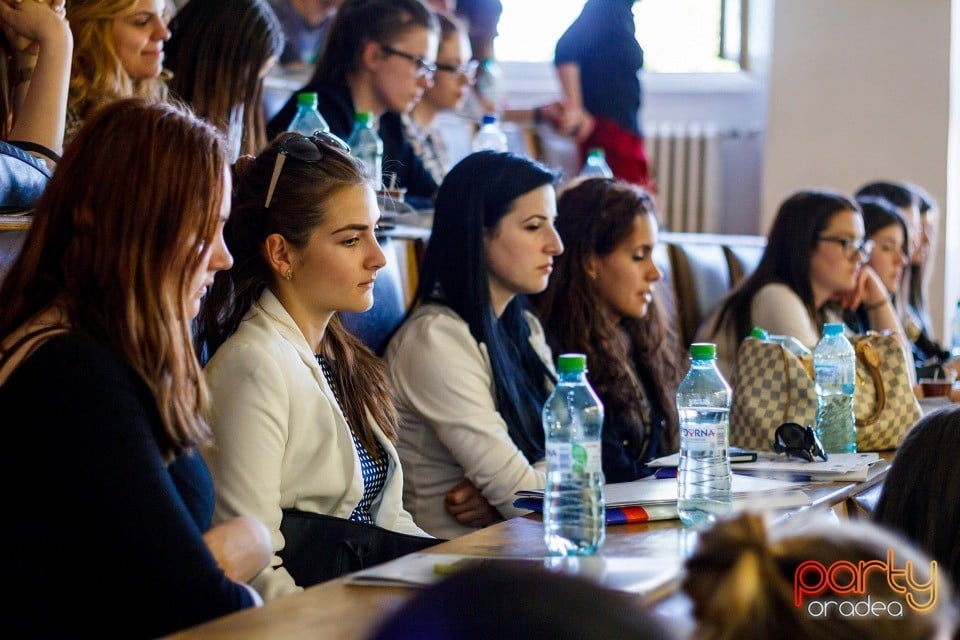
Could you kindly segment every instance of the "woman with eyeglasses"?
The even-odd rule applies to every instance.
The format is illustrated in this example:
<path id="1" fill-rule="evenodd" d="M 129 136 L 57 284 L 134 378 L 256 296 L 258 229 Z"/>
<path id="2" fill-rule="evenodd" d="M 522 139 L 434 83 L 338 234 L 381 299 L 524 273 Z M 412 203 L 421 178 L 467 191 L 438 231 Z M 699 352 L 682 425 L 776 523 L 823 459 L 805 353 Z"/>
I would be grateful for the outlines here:
<path id="1" fill-rule="evenodd" d="M 544 441 L 540 411 L 553 385 L 552 355 L 525 295 L 543 291 L 563 246 L 554 226 L 556 215 L 555 172 L 511 153 L 477 152 L 460 161 L 445 178 L 437 198 L 431 238 L 424 257 L 413 311 L 390 341 L 385 354 L 402 424 L 399 448 L 404 467 L 404 502 L 418 524 L 431 534 L 446 538 L 463 535 L 497 520 L 528 513 L 513 506 L 516 490 L 544 488 Z"/>
<path id="2" fill-rule="evenodd" d="M 440 26 L 440 44 L 438 51 L 433 86 L 424 92 L 422 99 L 402 115 L 405 133 L 415 152 L 439 186 L 450 167 L 447 152 L 441 132 L 434 126 L 435 116 L 444 111 L 455 111 L 461 108 L 475 79 L 478 62 L 471 59 L 471 52 L 466 28 L 459 19 L 439 12 L 437 16 Z"/>
<path id="3" fill-rule="evenodd" d="M 380 214 L 371 180 L 340 140 L 326 133 L 307 138 L 291 131 L 280 136 L 258 157 L 242 156 L 236 164 L 233 214 L 224 234 L 236 260 L 233 267 L 214 282 L 201 312 L 199 334 L 202 349 L 212 356 L 204 371 L 214 400 L 210 423 L 218 446 L 205 452 L 217 489 L 215 519 L 226 519 L 238 514 L 251 514 L 268 525 L 277 555 L 285 546 L 280 527 L 286 508 L 377 525 L 396 532 L 425 536 L 401 505 L 402 475 L 396 450 L 397 420 L 382 362 L 341 326 L 338 312 L 364 312 L 372 307 L 375 279 L 386 261 L 375 236 Z M 278 559 L 252 582 L 266 600 L 302 589 Z M 315 553 L 337 553 L 337 549 L 318 548 Z"/>
<path id="4" fill-rule="evenodd" d="M 865 238 L 863 217 L 857 204 L 842 194 L 827 190 L 802 190 L 793 194 L 782 203 L 767 239 L 766 247 L 757 269 L 720 303 L 717 309 L 701 326 L 695 341 L 716 342 L 719 366 L 727 379 L 732 379 L 738 347 L 754 326 L 762 327 L 767 333 L 792 336 L 812 350 L 821 339 L 823 323 L 841 321 L 842 310 L 863 306 L 874 330 L 903 332 L 884 283 L 867 264 L 875 243 Z"/>
<path id="5" fill-rule="evenodd" d="M 300 91 L 318 93 L 318 107 L 334 135 L 346 140 L 352 132 L 356 112 L 373 112 L 383 144 L 383 171 L 385 184 L 406 189 L 408 197 L 416 203 L 431 206 L 438 184 L 414 152 L 404 133 L 400 116 L 419 100 L 425 90 L 432 86 L 438 42 L 438 29 L 435 15 L 419 0 L 347 0 L 338 10 L 312 78 Z M 296 111 L 295 94 L 268 123 L 268 135 L 275 135 L 288 127 Z"/>

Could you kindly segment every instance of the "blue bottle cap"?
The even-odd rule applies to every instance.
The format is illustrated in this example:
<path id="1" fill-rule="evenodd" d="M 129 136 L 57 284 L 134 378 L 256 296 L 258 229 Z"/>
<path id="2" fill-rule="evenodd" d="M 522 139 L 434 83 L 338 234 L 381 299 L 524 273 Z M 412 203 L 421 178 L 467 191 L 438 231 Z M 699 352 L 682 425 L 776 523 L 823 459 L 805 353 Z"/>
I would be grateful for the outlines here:
<path id="1" fill-rule="evenodd" d="M 824 336 L 830 336 L 843 335 L 844 327 L 843 323 L 825 323 L 823 331 Z"/>

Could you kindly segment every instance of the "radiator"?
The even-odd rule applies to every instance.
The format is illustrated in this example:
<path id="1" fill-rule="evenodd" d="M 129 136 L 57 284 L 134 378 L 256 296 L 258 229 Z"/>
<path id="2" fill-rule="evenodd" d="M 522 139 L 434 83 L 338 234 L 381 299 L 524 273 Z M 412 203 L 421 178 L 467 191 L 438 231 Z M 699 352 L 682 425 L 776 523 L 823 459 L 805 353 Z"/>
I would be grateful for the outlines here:
<path id="1" fill-rule="evenodd" d="M 663 227 L 668 231 L 717 233 L 722 231 L 722 200 L 720 158 L 720 133 L 710 124 L 694 122 L 684 123 L 644 123 L 645 148 L 651 171 L 656 183 L 657 194 L 656 198 Z"/>

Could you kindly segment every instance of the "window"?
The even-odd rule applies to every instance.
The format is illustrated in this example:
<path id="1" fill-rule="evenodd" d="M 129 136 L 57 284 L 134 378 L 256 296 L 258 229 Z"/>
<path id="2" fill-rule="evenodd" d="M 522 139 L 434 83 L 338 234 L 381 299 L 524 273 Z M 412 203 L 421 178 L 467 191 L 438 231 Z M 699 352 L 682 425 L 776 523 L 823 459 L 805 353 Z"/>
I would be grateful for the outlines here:
<path id="1" fill-rule="evenodd" d="M 731 72 L 740 70 L 741 34 L 741 5 L 745 0 L 642 0 L 633 5 L 637 37 L 645 52 L 644 70 L 652 72 L 673 73 Z M 585 0 L 501 0 L 503 10 L 498 28 L 500 34 L 496 40 L 496 55 L 500 61 L 533 62 L 552 61 L 556 42 L 568 26 L 579 15 Z"/>

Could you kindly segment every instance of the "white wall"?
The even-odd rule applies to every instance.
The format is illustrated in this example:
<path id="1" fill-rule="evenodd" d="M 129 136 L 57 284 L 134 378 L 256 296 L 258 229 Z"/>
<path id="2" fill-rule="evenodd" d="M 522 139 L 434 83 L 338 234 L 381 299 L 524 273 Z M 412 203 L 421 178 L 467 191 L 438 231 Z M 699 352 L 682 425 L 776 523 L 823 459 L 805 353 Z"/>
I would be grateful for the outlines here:
<path id="1" fill-rule="evenodd" d="M 957 162 L 957 151 L 947 154 L 951 119 L 957 120 L 957 99 L 951 112 L 951 28 L 953 4 L 960 5 L 958 0 L 774 0 L 770 43 L 766 147 L 763 166 L 762 209 L 763 229 L 768 227 L 779 203 L 796 189 L 811 186 L 831 187 L 849 193 L 871 179 L 909 180 L 925 187 L 942 207 L 931 289 L 935 325 L 940 336 L 946 312 L 942 303 L 946 296 L 949 307 L 956 298 L 960 260 L 957 244 L 958 227 L 951 219 L 951 250 L 945 263 L 946 217 L 954 218 L 960 194 L 948 193 L 948 158 Z M 945 264 L 949 265 L 950 277 L 944 278 Z M 960 188 L 955 178 L 950 188 Z"/>

